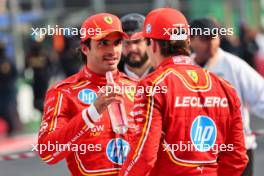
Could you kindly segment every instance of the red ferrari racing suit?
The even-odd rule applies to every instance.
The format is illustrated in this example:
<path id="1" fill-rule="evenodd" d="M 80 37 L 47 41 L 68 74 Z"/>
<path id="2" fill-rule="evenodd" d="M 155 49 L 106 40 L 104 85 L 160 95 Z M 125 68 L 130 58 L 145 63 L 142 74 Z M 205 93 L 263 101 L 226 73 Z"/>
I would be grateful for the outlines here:
<path id="1" fill-rule="evenodd" d="M 137 131 L 134 125 L 134 121 L 130 112 L 132 108 L 134 96 L 132 91 L 125 91 L 125 99 L 124 103 L 126 108 L 130 128 L 127 133 L 121 135 L 115 134 L 112 130 L 111 123 L 107 109 L 100 117 L 93 105 L 98 92 L 106 85 L 106 80 L 105 76 L 100 76 L 92 72 L 85 66 L 80 72 L 66 79 L 57 85 L 51 88 L 47 93 L 44 108 L 44 113 L 42 122 L 39 133 L 38 146 L 38 151 L 42 160 L 49 164 L 53 164 L 65 158 L 72 175 L 76 176 L 81 175 L 117 175 L 130 149 L 130 142 Z M 122 73 L 119 72 L 113 76 L 115 81 L 121 87 L 130 86 L 136 86 L 136 82 L 130 79 Z"/>
<path id="2" fill-rule="evenodd" d="M 120 175 L 140 176 L 154 175 L 152 176 L 170 176 L 181 175 L 188 176 L 192 175 L 221 176 L 239 176 L 243 171 L 247 163 L 246 151 L 244 141 L 242 122 L 240 110 L 240 102 L 233 87 L 223 79 L 219 78 L 207 70 L 198 67 L 191 64 L 189 57 L 181 56 L 165 59 L 158 67 L 157 70 L 148 76 L 138 84 L 135 96 L 135 103 L 133 111 L 135 121 L 141 128 L 141 134 L 136 145 L 133 145 L 120 173 Z M 141 90 L 150 90 L 144 92 Z"/>

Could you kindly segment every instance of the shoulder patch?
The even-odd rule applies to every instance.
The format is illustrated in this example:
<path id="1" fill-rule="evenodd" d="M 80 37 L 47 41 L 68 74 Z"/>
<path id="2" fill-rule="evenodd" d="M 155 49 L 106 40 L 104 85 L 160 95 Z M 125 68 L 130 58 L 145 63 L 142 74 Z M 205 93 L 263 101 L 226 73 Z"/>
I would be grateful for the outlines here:
<path id="1" fill-rule="evenodd" d="M 187 73 L 190 78 L 196 83 L 198 83 L 199 78 L 197 72 L 194 70 L 186 70 Z"/>
<path id="2" fill-rule="evenodd" d="M 78 82 L 79 78 L 79 73 L 76 74 L 71 76 L 65 79 L 58 83 L 53 86 L 51 87 L 55 89 L 56 89 L 64 85 L 73 84 L 77 82 Z"/>

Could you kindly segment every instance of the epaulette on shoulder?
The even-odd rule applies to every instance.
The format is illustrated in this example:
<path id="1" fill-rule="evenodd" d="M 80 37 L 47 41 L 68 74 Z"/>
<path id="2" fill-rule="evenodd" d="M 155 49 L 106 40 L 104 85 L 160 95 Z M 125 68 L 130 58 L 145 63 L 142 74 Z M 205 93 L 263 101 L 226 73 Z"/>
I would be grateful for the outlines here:
<path id="1" fill-rule="evenodd" d="M 223 78 L 210 71 L 206 69 L 205 69 L 210 75 L 216 77 L 219 81 L 220 82 L 224 84 L 224 85 L 233 89 L 235 89 L 233 85 Z"/>
<path id="2" fill-rule="evenodd" d="M 155 71 L 154 71 L 150 73 L 143 78 L 145 79 L 154 79 L 160 75 L 160 73 Z"/>
<path id="3" fill-rule="evenodd" d="M 61 81 L 50 88 L 51 89 L 57 89 L 63 87 L 64 85 L 75 84 L 73 83 L 78 82 L 78 74 L 74 74 L 76 75 L 73 75 Z"/>
<path id="4" fill-rule="evenodd" d="M 235 89 L 233 85 L 226 80 L 220 77 L 219 76 L 219 80 L 225 84 L 227 86 L 233 89 Z"/>

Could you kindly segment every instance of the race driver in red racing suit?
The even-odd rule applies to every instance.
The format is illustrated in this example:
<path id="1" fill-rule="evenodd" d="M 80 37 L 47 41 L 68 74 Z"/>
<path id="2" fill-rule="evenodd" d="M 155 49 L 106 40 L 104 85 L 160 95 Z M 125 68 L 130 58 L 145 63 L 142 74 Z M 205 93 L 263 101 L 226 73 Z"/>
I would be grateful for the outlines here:
<path id="1" fill-rule="evenodd" d="M 53 164 L 65 158 L 72 175 L 76 176 L 83 175 L 117 175 L 130 149 L 130 143 L 137 132 L 134 127 L 134 121 L 130 113 L 133 103 L 133 96 L 132 92 L 125 92 L 124 95 L 113 92 L 107 95 L 104 88 L 107 82 L 105 76 L 106 71 L 112 71 L 115 83 L 121 87 L 130 86 L 135 86 L 136 82 L 130 79 L 122 73 L 117 71 L 117 65 L 121 57 L 122 41 L 122 37 L 126 35 L 122 32 L 121 23 L 117 17 L 111 14 L 101 13 L 88 18 L 84 23 L 82 27 L 88 30 L 99 27 L 103 34 L 92 36 L 87 35 L 82 38 L 81 50 L 87 63 L 80 72 L 66 79 L 57 85 L 52 87 L 47 93 L 44 108 L 44 113 L 42 122 L 39 133 L 38 148 L 41 159 L 49 164 Z M 126 134 L 115 134 L 112 129 L 108 112 L 105 108 L 113 101 L 120 102 L 124 102 L 128 118 L 130 128 Z M 86 43 L 89 39 L 89 44 Z"/>
<path id="2" fill-rule="evenodd" d="M 121 170 L 120 175 L 139 176 L 174 176 L 178 175 L 191 176 L 240 176 L 242 173 L 247 163 L 246 149 L 245 148 L 239 99 L 233 87 L 227 82 L 208 71 L 196 66 L 192 65 L 189 57 L 188 38 L 183 37 L 186 33 L 175 36 L 164 34 L 164 29 L 172 28 L 180 24 L 185 28 L 188 24 L 185 18 L 179 11 L 169 8 L 161 8 L 152 11 L 148 14 L 144 23 L 143 34 L 147 41 L 147 52 L 153 64 L 157 69 L 151 74 L 146 77 L 139 83 L 135 97 L 135 102 L 133 112 L 135 120 L 141 128 L 141 135 L 138 140 L 137 144 L 132 146 L 131 150 Z M 152 85 L 152 94 L 141 91 L 142 87 L 147 87 Z M 166 93 L 159 92 L 164 85 L 168 88 Z"/>

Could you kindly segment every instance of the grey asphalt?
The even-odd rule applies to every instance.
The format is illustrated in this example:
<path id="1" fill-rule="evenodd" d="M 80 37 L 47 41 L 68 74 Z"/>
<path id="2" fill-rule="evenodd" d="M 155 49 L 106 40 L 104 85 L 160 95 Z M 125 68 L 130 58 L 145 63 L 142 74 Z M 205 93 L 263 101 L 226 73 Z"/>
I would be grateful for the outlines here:
<path id="1" fill-rule="evenodd" d="M 55 165 L 50 166 L 46 164 L 37 157 L 35 157 L 35 158 L 15 160 L 16 161 L 0 161 L 0 176 L 70 176 L 70 174 L 68 170 L 65 162 L 61 162 Z M 264 136 L 262 136 L 257 138 L 258 145 L 258 149 L 255 152 L 255 168 L 254 170 L 255 172 L 254 176 L 263 176 L 264 170 Z M 256 118 L 252 118 L 252 125 L 254 129 L 259 129 L 264 128 L 264 120 L 261 120 Z"/>

